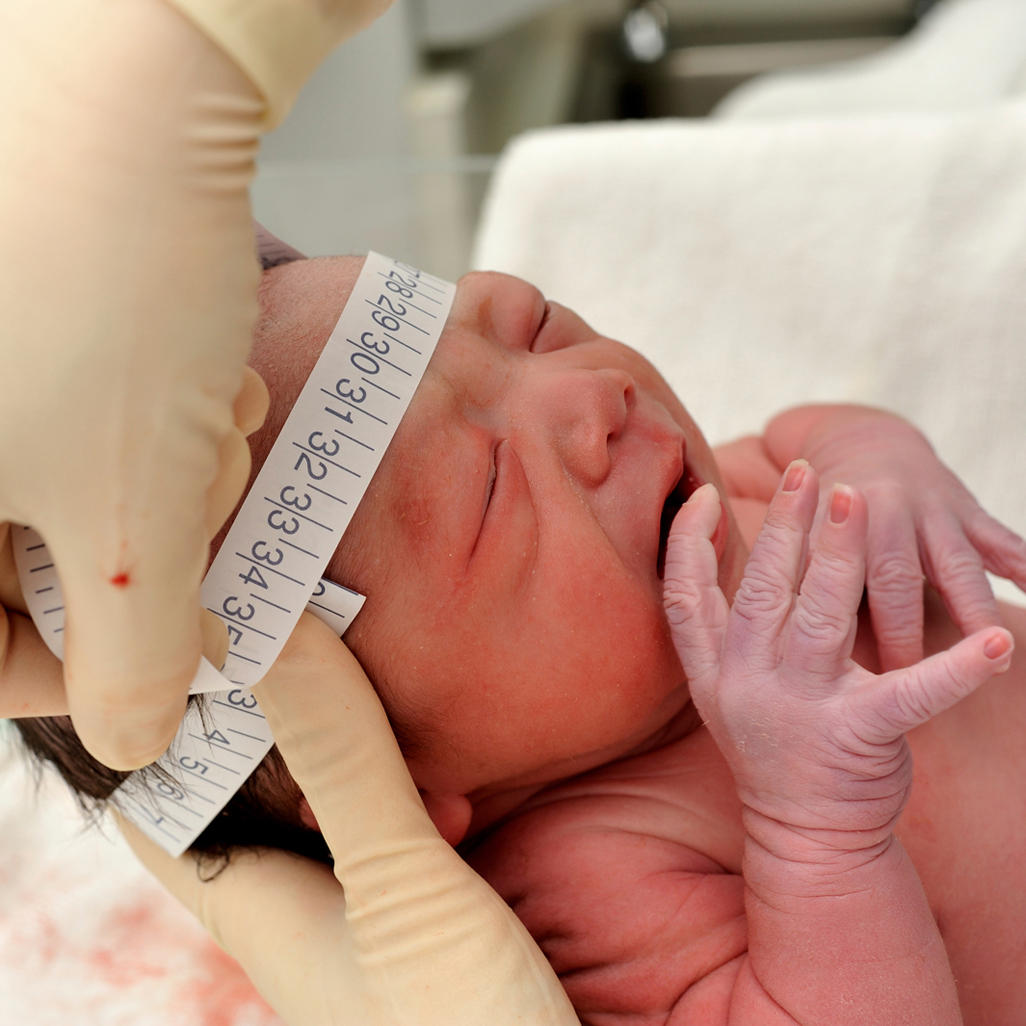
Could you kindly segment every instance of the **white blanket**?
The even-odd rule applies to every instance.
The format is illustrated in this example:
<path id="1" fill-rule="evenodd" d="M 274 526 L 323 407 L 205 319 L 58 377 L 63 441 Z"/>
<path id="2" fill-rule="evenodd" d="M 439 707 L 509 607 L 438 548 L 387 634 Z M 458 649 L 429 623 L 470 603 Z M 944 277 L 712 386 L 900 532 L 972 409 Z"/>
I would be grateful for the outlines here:
<path id="1" fill-rule="evenodd" d="M 797 123 L 670 123 L 562 129 L 530 136 L 515 144 L 502 161 L 481 232 L 476 263 L 522 274 L 582 312 L 596 327 L 641 347 L 660 365 L 715 441 L 759 428 L 768 416 L 791 403 L 819 399 L 853 399 L 887 404 L 918 421 L 991 509 L 1020 530 L 1026 529 L 1026 478 L 1021 447 L 1026 438 L 1026 241 L 1026 108 L 1002 101 L 1013 89 L 1011 76 L 991 76 L 986 105 L 977 87 L 974 114 L 858 117 L 840 122 L 822 107 L 832 94 L 813 80 L 804 90 L 803 108 L 819 105 L 820 115 Z M 34 805 L 21 765 L 0 733 L 0 1026 L 275 1026 L 278 1022 L 232 965 L 137 866 L 122 846 L 82 827 L 71 801 L 50 784 Z M 995 34 L 1006 69 L 1026 52 L 1026 32 Z M 959 0 L 957 7 L 996 11 L 1008 0 Z M 977 81 L 988 77 L 978 62 L 999 59 L 994 49 L 977 55 Z M 921 111 L 905 91 L 894 103 Z M 839 71 L 829 88 L 845 93 Z M 744 103 L 759 104 L 754 88 Z"/>

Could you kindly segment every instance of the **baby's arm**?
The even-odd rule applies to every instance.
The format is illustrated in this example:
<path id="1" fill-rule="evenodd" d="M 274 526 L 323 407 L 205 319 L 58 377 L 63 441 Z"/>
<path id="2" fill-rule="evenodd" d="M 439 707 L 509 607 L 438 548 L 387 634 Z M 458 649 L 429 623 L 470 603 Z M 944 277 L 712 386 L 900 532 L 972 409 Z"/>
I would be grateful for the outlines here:
<path id="1" fill-rule="evenodd" d="M 955 1026 L 962 1021 L 946 952 L 914 867 L 893 832 L 911 785 L 912 766 L 903 734 L 951 705 L 1010 664 L 1011 637 L 998 627 L 981 630 L 946 652 L 906 669 L 875 676 L 850 660 L 863 581 L 867 510 L 864 496 L 852 489 L 834 487 L 815 532 L 811 532 L 820 485 L 814 469 L 801 462 L 791 465 L 771 507 L 731 609 L 719 588 L 712 542 L 720 504 L 710 485 L 694 493 L 674 524 L 667 558 L 665 598 L 671 629 L 698 708 L 731 767 L 743 807 L 748 954 L 734 984 L 729 1023 L 744 1026 L 800 1023 L 805 1026 L 900 1022 L 917 1026 Z"/>
<path id="2" fill-rule="evenodd" d="M 924 577 L 940 592 L 954 621 L 965 633 L 1001 622 L 985 571 L 996 572 L 1026 589 L 1026 542 L 994 520 L 976 502 L 961 482 L 938 458 L 924 436 L 905 419 L 878 409 L 848 405 L 813 405 L 785 411 L 770 422 L 761 439 L 745 439 L 716 451 L 723 461 L 728 493 L 768 499 L 775 485 L 767 483 L 795 458 L 805 458 L 817 469 L 825 489 L 839 480 L 859 487 L 869 503 L 867 590 L 871 615 L 884 669 L 911 664 L 922 656 L 923 610 L 922 590 Z"/>

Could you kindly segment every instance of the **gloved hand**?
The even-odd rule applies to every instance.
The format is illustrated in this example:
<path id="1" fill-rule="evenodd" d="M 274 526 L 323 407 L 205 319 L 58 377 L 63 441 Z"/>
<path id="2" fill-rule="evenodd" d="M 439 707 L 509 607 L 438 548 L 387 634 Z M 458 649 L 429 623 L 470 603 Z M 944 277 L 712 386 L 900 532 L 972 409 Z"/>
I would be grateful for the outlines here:
<path id="1" fill-rule="evenodd" d="M 105 3 L 94 0 L 6 0 L 0 8 L 0 216 L 8 259 L 0 280 L 0 521 L 30 524 L 42 534 L 55 558 L 66 601 L 66 682 L 68 709 L 88 750 L 114 768 L 132 769 L 151 761 L 165 749 L 181 718 L 201 647 L 199 588 L 210 538 L 234 506 L 248 476 L 249 458 L 234 403 L 250 419 L 265 400 L 252 378 L 244 389 L 243 369 L 256 313 L 257 269 L 248 192 L 259 134 L 340 35 L 299 46 L 323 20 L 339 33 L 358 28 L 383 7 L 381 0 L 309 4 L 255 0 L 244 9 L 215 0 L 181 0 L 188 19 L 163 0 Z M 292 47 L 282 46 L 278 79 L 270 40 L 277 9 Z M 0 621 L 0 660 L 12 626 Z"/>
<path id="2" fill-rule="evenodd" d="M 355 659 L 328 628 L 306 613 L 274 668 L 254 690 L 288 766 L 307 799 L 335 859 L 334 871 L 284 852 L 237 853 L 225 871 L 203 883 L 191 856 L 173 859 L 126 822 L 120 826 L 138 856 L 198 918 L 227 952 L 238 960 L 267 1001 L 291 1026 L 328 1026 L 355 1023 L 365 1026 L 505 1026 L 575 1026 L 579 1022 L 551 967 L 515 915 L 439 836 L 419 799 L 379 701 Z"/>

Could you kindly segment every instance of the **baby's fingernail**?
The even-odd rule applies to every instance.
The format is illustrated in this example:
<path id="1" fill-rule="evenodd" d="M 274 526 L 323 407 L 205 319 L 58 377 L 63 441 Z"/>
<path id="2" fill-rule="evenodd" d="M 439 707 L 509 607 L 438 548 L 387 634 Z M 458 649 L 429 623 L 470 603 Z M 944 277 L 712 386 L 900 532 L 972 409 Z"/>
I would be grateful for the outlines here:
<path id="1" fill-rule="evenodd" d="M 838 484 L 833 487 L 831 495 L 829 513 L 831 522 L 838 525 L 845 523 L 850 515 L 853 498 L 852 490 L 847 486 Z"/>
<path id="2" fill-rule="evenodd" d="M 986 643 L 984 647 L 984 653 L 987 658 L 996 661 L 1006 656 L 1010 651 L 1012 646 L 1008 635 L 1004 634 L 994 634 Z"/>
<path id="3" fill-rule="evenodd" d="M 805 460 L 796 460 L 791 463 L 786 472 L 782 490 L 785 492 L 796 492 L 800 487 L 805 477 L 806 470 L 808 465 Z"/>

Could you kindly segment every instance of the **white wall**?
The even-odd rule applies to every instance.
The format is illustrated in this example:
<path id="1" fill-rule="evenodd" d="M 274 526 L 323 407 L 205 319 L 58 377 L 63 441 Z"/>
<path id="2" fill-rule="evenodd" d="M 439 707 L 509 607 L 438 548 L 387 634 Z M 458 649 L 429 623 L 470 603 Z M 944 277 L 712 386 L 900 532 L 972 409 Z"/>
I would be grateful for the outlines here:
<path id="1" fill-rule="evenodd" d="M 405 115 L 405 97 L 418 67 L 406 0 L 396 0 L 392 8 L 367 30 L 341 45 L 310 79 L 284 123 L 264 140 L 252 194 L 255 216 L 283 238 L 310 255 L 364 251 L 370 247 L 397 256 L 410 255 L 410 208 L 402 179 L 408 164 L 410 138 Z"/>

